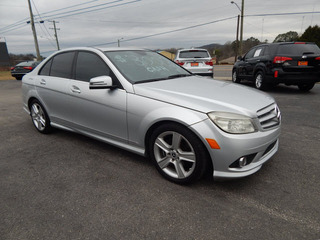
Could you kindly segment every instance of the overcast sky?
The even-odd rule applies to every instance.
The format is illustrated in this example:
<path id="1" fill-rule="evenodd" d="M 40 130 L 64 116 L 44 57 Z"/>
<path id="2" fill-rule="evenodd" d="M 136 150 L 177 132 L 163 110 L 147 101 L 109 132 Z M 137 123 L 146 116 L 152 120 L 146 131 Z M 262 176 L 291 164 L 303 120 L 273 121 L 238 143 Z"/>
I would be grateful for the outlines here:
<path id="1" fill-rule="evenodd" d="M 234 41 L 236 36 L 236 17 L 240 12 L 235 4 L 230 4 L 231 0 L 56 0 L 52 1 L 44 0 L 31 0 L 34 14 L 37 22 L 44 20 L 43 24 L 35 23 L 41 54 L 46 56 L 56 50 L 56 44 L 54 36 L 53 25 L 49 20 L 57 20 L 58 36 L 61 48 L 80 46 L 91 46 L 112 47 L 117 46 L 117 42 L 120 38 L 121 46 L 127 47 L 131 46 L 155 49 L 190 47 L 195 47 L 213 43 L 223 44 L 229 41 Z M 310 25 L 320 25 L 320 0 L 244 0 L 244 40 L 252 36 L 260 40 L 272 42 L 278 34 L 294 30 L 300 34 Z M 0 0 L 0 34 L 1 40 L 5 39 L 10 53 L 35 53 L 34 42 L 31 27 L 27 22 L 30 18 L 28 6 L 28 0 Z M 241 0 L 234 0 L 237 4 L 241 9 Z M 269 15 L 287 13 L 287 15 Z"/>

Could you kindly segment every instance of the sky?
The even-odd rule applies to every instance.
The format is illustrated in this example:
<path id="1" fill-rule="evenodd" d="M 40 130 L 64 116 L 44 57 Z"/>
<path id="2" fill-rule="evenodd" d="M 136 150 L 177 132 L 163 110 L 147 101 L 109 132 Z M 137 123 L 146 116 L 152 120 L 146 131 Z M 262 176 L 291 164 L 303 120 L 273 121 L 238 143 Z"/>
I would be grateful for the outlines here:
<path id="1" fill-rule="evenodd" d="M 60 48 L 85 46 L 104 47 L 116 47 L 119 39 L 121 47 L 134 47 L 156 49 L 197 47 L 213 43 L 223 44 L 234 41 L 236 37 L 237 15 L 240 14 L 241 0 L 234 0 L 235 4 L 231 4 L 231 0 L 56 0 L 52 1 L 44 0 L 30 0 L 34 17 L 41 56 L 47 56 L 57 50 L 52 21 L 56 21 L 57 32 Z M 301 35 L 308 26 L 320 25 L 320 0 L 244 0 L 244 28 L 243 39 L 254 37 L 262 41 L 272 42 L 278 34 L 294 31 Z M 26 22 L 31 20 L 27 0 L 0 0 L 0 41 L 6 41 L 9 53 L 20 54 L 31 53 L 35 54 L 34 40 L 30 24 Z"/>

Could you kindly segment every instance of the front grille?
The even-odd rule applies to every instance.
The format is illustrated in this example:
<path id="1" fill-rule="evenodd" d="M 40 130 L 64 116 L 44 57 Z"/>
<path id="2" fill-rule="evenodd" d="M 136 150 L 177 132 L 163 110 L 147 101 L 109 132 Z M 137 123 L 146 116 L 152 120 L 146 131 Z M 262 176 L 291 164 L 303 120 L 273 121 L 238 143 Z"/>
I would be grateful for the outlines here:
<path id="1" fill-rule="evenodd" d="M 280 111 L 278 107 L 275 103 L 272 104 L 264 108 L 257 111 L 258 118 L 261 125 L 262 129 L 266 130 L 270 129 L 279 125 L 281 121 L 281 116 Z"/>

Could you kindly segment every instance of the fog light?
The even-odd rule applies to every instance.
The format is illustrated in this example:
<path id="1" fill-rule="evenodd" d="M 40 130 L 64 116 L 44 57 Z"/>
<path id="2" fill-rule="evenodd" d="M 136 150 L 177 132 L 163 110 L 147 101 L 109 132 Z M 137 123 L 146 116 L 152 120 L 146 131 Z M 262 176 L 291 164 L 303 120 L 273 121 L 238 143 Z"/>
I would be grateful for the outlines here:
<path id="1" fill-rule="evenodd" d="M 247 165 L 247 161 L 246 157 L 241 157 L 239 160 L 239 167 L 241 168 Z"/>

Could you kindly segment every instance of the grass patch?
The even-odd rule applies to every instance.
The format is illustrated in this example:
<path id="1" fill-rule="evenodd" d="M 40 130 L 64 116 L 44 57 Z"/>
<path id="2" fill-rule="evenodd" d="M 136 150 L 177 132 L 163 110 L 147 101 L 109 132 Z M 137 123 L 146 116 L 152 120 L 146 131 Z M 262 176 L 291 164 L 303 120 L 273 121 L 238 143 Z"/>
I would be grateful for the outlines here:
<path id="1" fill-rule="evenodd" d="M 0 71 L 0 80 L 15 80 L 15 78 L 11 76 L 11 72 L 9 71 Z"/>

